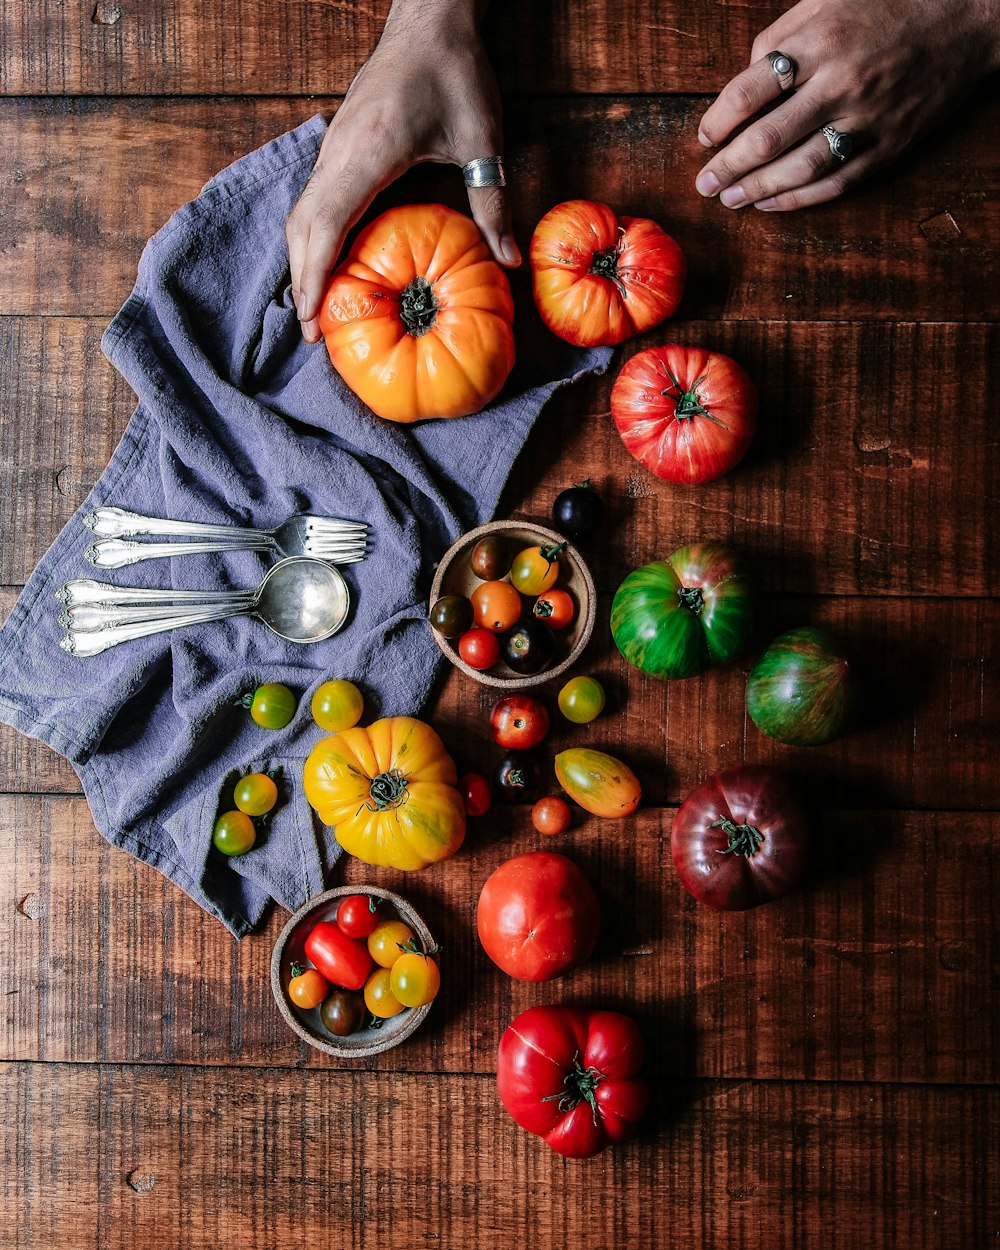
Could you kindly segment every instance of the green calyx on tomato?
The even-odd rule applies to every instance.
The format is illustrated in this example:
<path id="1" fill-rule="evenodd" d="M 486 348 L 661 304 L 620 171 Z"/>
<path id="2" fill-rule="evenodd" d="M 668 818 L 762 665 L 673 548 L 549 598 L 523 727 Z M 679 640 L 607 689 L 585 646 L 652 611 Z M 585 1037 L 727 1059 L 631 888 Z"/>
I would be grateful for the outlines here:
<path id="1" fill-rule="evenodd" d="M 371 811 L 383 811 L 398 808 L 407 798 L 407 778 L 397 767 L 388 771 L 377 774 L 371 781 L 369 794 L 372 802 L 366 804 Z"/>
<path id="2" fill-rule="evenodd" d="M 293 720 L 297 707 L 297 699 L 288 687 L 280 683 L 265 683 L 245 695 L 237 702 L 237 706 L 241 706 L 249 711 L 252 719 L 263 728 L 274 730 L 285 728 Z"/>
<path id="3" fill-rule="evenodd" d="M 417 275 L 413 278 L 401 292 L 399 303 L 399 315 L 408 333 L 415 337 L 420 337 L 427 333 L 433 326 L 439 310 L 439 305 L 431 283 L 425 277 Z"/>
<path id="4" fill-rule="evenodd" d="M 757 828 L 746 822 L 739 824 L 728 818 L 721 816 L 709 828 L 721 828 L 728 838 L 728 846 L 719 853 L 726 854 L 735 853 L 749 858 L 763 845 L 764 837 Z"/>
<path id="5" fill-rule="evenodd" d="M 661 396 L 677 401 L 673 416 L 679 421 L 693 421 L 695 416 L 703 416 L 725 429 L 729 427 L 706 408 L 699 397 L 698 389 L 705 380 L 704 376 L 698 378 L 686 392 L 674 373 L 668 371 L 672 386 L 661 391 Z"/>
<path id="6" fill-rule="evenodd" d="M 579 1063 L 579 1051 L 574 1056 L 571 1068 L 564 1078 L 565 1091 L 543 1096 L 541 1102 L 556 1101 L 558 1110 L 564 1114 L 573 1110 L 582 1102 L 586 1101 L 591 1109 L 595 1124 L 598 1124 L 598 1109 L 595 1093 L 597 1086 L 606 1078 L 604 1073 L 592 1066 L 585 1068 Z"/>

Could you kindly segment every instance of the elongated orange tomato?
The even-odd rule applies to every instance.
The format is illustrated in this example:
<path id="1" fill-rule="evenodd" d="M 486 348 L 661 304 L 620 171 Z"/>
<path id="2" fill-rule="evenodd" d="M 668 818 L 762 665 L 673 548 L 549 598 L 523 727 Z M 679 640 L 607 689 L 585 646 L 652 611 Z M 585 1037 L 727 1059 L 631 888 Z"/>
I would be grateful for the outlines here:
<path id="1" fill-rule="evenodd" d="M 413 717 L 392 717 L 377 721 L 367 728 L 354 727 L 320 741 L 307 758 L 304 769 L 304 793 L 324 824 L 333 826 L 338 843 L 365 863 L 405 870 L 416 870 L 454 855 L 464 840 L 466 818 L 462 796 L 457 787 L 457 768 L 433 728 Z"/>
<path id="2" fill-rule="evenodd" d="M 612 209 L 599 202 L 576 200 L 557 205 L 542 218 L 533 235 L 529 251 L 536 305 L 549 330 L 576 346 L 613 345 L 654 326 L 674 312 L 682 296 L 686 272 L 685 256 L 677 242 L 652 220 L 628 217 L 618 218 Z"/>
<path id="3" fill-rule="evenodd" d="M 348 385 L 377 415 L 400 423 L 428 418 L 465 416 L 479 411 L 500 391 L 514 364 L 513 305 L 506 275 L 491 255 L 474 221 L 442 205 L 414 205 L 388 210 L 360 233 L 345 262 L 334 272 L 321 307 L 319 323 L 333 366 Z"/>

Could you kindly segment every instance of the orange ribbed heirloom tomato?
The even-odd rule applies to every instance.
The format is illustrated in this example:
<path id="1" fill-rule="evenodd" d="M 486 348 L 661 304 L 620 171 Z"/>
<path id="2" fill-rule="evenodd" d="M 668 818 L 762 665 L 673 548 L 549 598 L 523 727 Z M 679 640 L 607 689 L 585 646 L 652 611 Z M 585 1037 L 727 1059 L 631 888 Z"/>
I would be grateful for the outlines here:
<path id="1" fill-rule="evenodd" d="M 548 212 L 537 225 L 529 247 L 535 300 L 544 323 L 558 336 L 577 346 L 613 345 L 653 327 L 675 311 L 682 296 L 686 271 L 685 257 L 678 243 L 652 220 L 618 216 L 603 203 L 577 200 L 560 204 Z"/>
<path id="2" fill-rule="evenodd" d="M 319 323 L 333 366 L 347 384 L 378 416 L 398 422 L 467 415 L 480 411 L 501 389 L 514 364 L 513 307 L 507 276 L 493 259 L 473 220 L 443 205 L 413 205 L 388 210 L 360 233 L 345 262 L 334 273 L 322 302 Z"/>
<path id="3" fill-rule="evenodd" d="M 307 758 L 304 769 L 304 795 L 326 825 L 333 826 L 338 843 L 365 863 L 405 870 L 419 869 L 454 855 L 464 840 L 466 818 L 462 796 L 457 787 L 457 770 L 436 732 L 428 725 L 412 717 L 392 717 L 377 721 L 367 728 L 354 727 L 320 741 Z"/>

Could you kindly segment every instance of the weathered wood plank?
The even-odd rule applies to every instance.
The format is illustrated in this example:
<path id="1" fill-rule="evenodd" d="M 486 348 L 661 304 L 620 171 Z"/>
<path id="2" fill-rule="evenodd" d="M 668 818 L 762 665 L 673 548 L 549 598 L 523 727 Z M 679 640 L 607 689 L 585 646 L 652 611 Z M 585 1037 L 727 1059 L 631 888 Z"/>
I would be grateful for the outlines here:
<path id="1" fill-rule="evenodd" d="M 377 882 L 412 898 L 443 945 L 444 989 L 427 1026 L 408 1044 L 379 1058 L 380 1069 L 429 1072 L 492 1071 L 499 1035 L 512 1017 L 536 1001 L 602 1002 L 635 1011 L 655 1041 L 663 1066 L 671 1072 L 710 1077 L 991 1083 L 997 1081 L 998 1021 L 991 987 L 1000 966 L 998 817 L 952 813 L 823 812 L 816 872 L 801 894 L 746 914 L 719 915 L 695 904 L 676 881 L 669 857 L 670 809 L 646 809 L 624 825 L 578 815 L 572 831 L 555 842 L 536 835 L 524 809 L 502 809 L 472 826 L 466 848 L 449 863 L 413 876 L 370 869 L 352 860 L 335 874 L 350 883 Z M 0 799 L 0 930 L 7 957 L 0 971 L 0 996 L 9 1006 L 0 1054 L 18 1059 L 337 1067 L 288 1033 L 270 996 L 269 953 L 286 914 L 273 915 L 262 932 L 238 944 L 165 879 L 101 842 L 81 799 Z M 595 882 L 603 902 L 602 936 L 594 960 L 564 980 L 542 987 L 513 982 L 489 963 L 475 937 L 475 905 L 484 879 L 507 857 L 543 847 L 571 854 Z"/>
<path id="2" fill-rule="evenodd" d="M 250 4 L 234 0 L 207 7 L 194 1 L 135 3 L 125 0 L 98 0 L 96 4 L 56 5 L 27 0 L 0 11 L 0 93 L 12 95 L 282 95 L 343 93 L 376 42 L 389 7 L 389 0 L 328 4 L 299 0 L 278 4 Z M 696 90 L 713 93 L 747 60 L 754 37 L 782 11 L 781 3 L 756 0 L 740 5 L 688 7 L 674 15 L 654 0 L 611 5 L 607 0 L 539 5 L 529 0 L 497 0 L 486 24 L 487 41 L 503 85 L 510 90 L 551 93 Z"/>
<path id="3" fill-rule="evenodd" d="M 534 1247 L 699 1245 L 707 1250 L 758 1241 L 777 1250 L 851 1250 L 855 1247 L 961 1250 L 988 1244 L 1000 1230 L 995 1170 L 1000 1160 L 1000 1094 L 967 1089 L 686 1082 L 659 1078 L 645 1136 L 586 1164 L 562 1159 L 517 1128 L 501 1106 L 490 1077 L 457 1076 L 433 1082 L 389 1075 L 218 1070 L 10 1065 L 0 1068 L 9 1162 L 2 1181 L 3 1245 L 10 1250 L 47 1245 L 137 1250 L 168 1245 L 220 1250 L 299 1245 L 305 1236 L 322 1244 L 415 1250 L 431 1241 L 494 1250 L 517 1240 Z"/>
<path id="4" fill-rule="evenodd" d="M 994 320 L 1000 309 L 1000 288 L 990 279 L 997 266 L 1000 231 L 1000 154 L 992 140 L 1000 115 L 1000 100 L 990 98 L 969 114 L 967 126 L 927 145 L 891 179 L 805 215 L 732 212 L 695 194 L 693 181 L 704 155 L 695 137 L 704 101 L 686 97 L 642 96 L 511 100 L 507 119 L 510 174 L 518 231 L 524 243 L 541 215 L 558 200 L 581 196 L 607 200 L 624 211 L 655 217 L 678 238 L 687 253 L 692 273 L 681 316 L 719 319 L 841 320 L 846 318 Z M 128 294 L 143 242 L 218 169 L 317 110 L 334 108 L 334 100 L 7 100 L 0 102 L 0 147 L 17 155 L 0 173 L 0 187 L 7 209 L 0 224 L 0 313 L 111 314 Z M 382 203 L 435 198 L 461 206 L 465 197 L 455 170 L 422 168 L 395 184 Z"/>
<path id="5" fill-rule="evenodd" d="M 763 399 L 759 435 L 747 460 L 729 477 L 701 488 L 675 487 L 659 481 L 625 451 L 609 416 L 611 383 L 624 356 L 663 339 L 650 335 L 624 351 L 608 374 L 560 395 L 546 411 L 512 475 L 503 506 L 547 521 L 552 498 L 569 481 L 589 476 L 607 500 L 607 523 L 588 551 L 605 589 L 612 589 L 629 568 L 701 535 L 738 542 L 753 557 L 767 588 L 802 593 L 985 595 L 1000 589 L 1000 532 L 985 520 L 1000 504 L 999 439 L 988 398 L 1000 390 L 1000 328 L 992 325 L 710 323 L 697 321 L 672 324 L 669 338 L 729 352 L 751 370 Z M 0 584 L 20 585 L 98 479 L 123 429 L 133 402 L 128 386 L 100 354 L 100 319 L 8 317 L 0 322 Z"/>

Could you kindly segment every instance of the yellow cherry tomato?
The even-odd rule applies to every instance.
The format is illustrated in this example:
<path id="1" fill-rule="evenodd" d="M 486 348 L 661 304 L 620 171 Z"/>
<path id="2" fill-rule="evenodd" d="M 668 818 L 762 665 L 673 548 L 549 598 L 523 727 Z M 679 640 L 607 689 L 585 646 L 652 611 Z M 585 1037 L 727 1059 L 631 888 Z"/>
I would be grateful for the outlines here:
<path id="1" fill-rule="evenodd" d="M 237 783 L 234 794 L 235 805 L 240 811 L 250 816 L 261 816 L 272 810 L 277 800 L 278 792 L 276 783 L 270 776 L 260 773 L 253 773 L 243 776 Z"/>
<path id="2" fill-rule="evenodd" d="M 311 712 L 314 720 L 321 728 L 330 732 L 339 732 L 354 727 L 361 718 L 364 710 L 364 700 L 361 692 L 351 681 L 336 679 L 325 682 L 318 687 L 311 699 Z"/>
<path id="3" fill-rule="evenodd" d="M 414 940 L 414 933 L 406 924 L 398 920 L 389 920 L 381 923 L 369 936 L 367 940 L 368 949 L 373 959 L 380 967 L 390 969 L 403 952 L 400 947 Z"/>
<path id="4" fill-rule="evenodd" d="M 432 1001 L 440 989 L 440 972 L 434 960 L 421 953 L 407 952 L 401 954 L 390 969 L 390 986 L 394 997 L 406 1007 L 418 1007 Z"/>
<path id="5" fill-rule="evenodd" d="M 381 1019 L 391 1018 L 403 1010 L 404 1006 L 394 995 L 391 988 L 391 974 L 389 969 L 383 967 L 375 970 L 369 977 L 364 987 L 364 1000 L 367 1008 L 373 1015 Z"/>
<path id="6" fill-rule="evenodd" d="M 251 849 L 255 843 L 256 835 L 255 826 L 249 816 L 241 811 L 232 810 L 222 814 L 215 823 L 212 840 L 216 848 L 223 854 L 230 857 L 240 855 Z"/>
<path id="7" fill-rule="evenodd" d="M 566 543 L 555 546 L 537 546 L 524 549 L 514 559 L 510 573 L 510 581 L 520 594 L 527 596 L 538 596 L 554 585 L 558 578 L 560 569 L 559 558 Z"/>
<path id="8" fill-rule="evenodd" d="M 329 992 L 329 984 L 315 968 L 306 968 L 298 964 L 292 964 L 292 976 L 288 985 L 288 994 L 295 1006 L 304 1009 L 314 1008 L 322 1004 Z"/>

